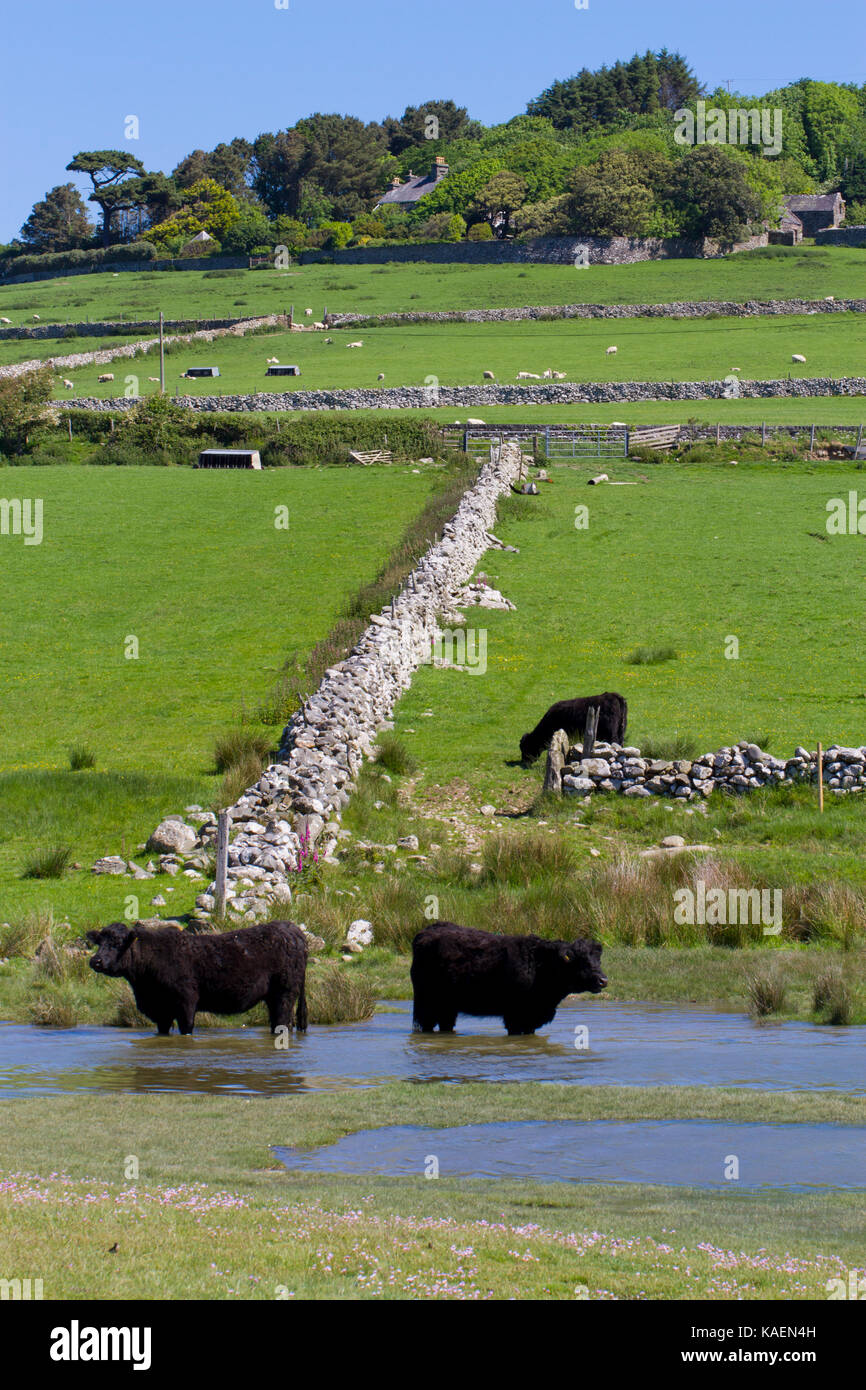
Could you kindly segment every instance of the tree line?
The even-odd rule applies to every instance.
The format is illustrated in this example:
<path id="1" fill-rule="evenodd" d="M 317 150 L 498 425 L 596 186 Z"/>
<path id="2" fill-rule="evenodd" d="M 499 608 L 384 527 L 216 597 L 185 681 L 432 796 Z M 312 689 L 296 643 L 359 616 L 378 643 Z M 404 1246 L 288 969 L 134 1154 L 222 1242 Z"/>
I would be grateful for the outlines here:
<path id="1" fill-rule="evenodd" d="M 190 151 L 169 174 L 149 170 L 127 151 L 109 149 L 77 152 L 66 169 L 90 180 L 88 200 L 98 214 L 96 227 L 74 182 L 59 184 L 34 206 L 16 241 L 1 250 L 5 257 L 145 241 L 160 255 L 178 255 L 198 233 L 207 232 L 206 252 L 272 253 L 274 247 L 331 249 L 401 240 L 454 240 L 551 234 L 715 237 L 732 240 L 766 220 L 776 222 L 784 194 L 841 190 L 849 205 L 849 221 L 866 220 L 866 87 L 802 80 L 758 97 L 705 90 L 682 55 L 662 49 L 555 82 L 509 122 L 487 128 L 452 100 L 432 100 L 376 123 L 338 114 L 315 113 L 289 128 Z M 782 147 L 773 159 L 760 144 L 678 144 L 676 113 L 702 102 L 716 109 L 767 107 L 782 112 Z M 442 155 L 450 172 L 414 207 L 374 206 L 393 181 L 428 171 L 435 156 Z"/>

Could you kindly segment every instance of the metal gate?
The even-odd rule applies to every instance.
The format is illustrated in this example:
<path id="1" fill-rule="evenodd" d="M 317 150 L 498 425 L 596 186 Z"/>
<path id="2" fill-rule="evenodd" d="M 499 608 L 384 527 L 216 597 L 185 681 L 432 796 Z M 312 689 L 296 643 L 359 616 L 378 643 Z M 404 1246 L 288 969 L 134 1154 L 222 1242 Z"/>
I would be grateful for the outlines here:
<path id="1" fill-rule="evenodd" d="M 559 429 L 554 432 L 549 428 L 545 429 L 543 442 L 545 457 L 551 461 L 592 457 L 603 458 L 626 457 L 628 453 L 628 429 L 620 426 L 586 426 L 565 430 Z"/>

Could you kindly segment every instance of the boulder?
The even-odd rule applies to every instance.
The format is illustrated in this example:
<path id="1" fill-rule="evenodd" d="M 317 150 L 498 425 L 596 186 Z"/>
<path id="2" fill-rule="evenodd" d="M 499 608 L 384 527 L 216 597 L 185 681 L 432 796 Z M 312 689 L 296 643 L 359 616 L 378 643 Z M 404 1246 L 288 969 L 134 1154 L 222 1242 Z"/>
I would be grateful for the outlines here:
<path id="1" fill-rule="evenodd" d="M 197 836 L 195 829 L 178 818 L 167 818 L 158 825 L 147 842 L 147 849 L 160 854 L 186 854 L 192 851 L 196 844 Z"/>

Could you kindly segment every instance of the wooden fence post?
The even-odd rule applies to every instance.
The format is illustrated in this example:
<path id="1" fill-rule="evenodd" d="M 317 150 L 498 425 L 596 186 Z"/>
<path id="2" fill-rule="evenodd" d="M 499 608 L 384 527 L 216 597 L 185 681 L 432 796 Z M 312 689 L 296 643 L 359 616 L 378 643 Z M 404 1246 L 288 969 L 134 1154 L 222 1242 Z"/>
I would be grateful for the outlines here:
<path id="1" fill-rule="evenodd" d="M 766 423 L 762 421 L 761 430 L 761 447 L 764 448 L 766 441 Z"/>
<path id="2" fill-rule="evenodd" d="M 215 900 L 215 915 L 219 919 L 224 918 L 226 906 L 226 888 L 228 857 L 229 829 L 229 810 L 221 810 L 218 815 L 214 896 Z"/>
<path id="3" fill-rule="evenodd" d="M 591 706 L 588 710 L 582 744 L 582 755 L 584 759 L 591 757 L 595 742 L 599 713 L 599 708 Z"/>
<path id="4" fill-rule="evenodd" d="M 810 453 L 814 451 L 815 434 L 816 428 L 814 422 L 811 427 L 810 438 L 810 445 L 809 447 Z"/>
<path id="5" fill-rule="evenodd" d="M 819 812 L 823 813 L 824 809 L 823 765 L 823 751 L 822 744 L 819 740 L 817 747 L 818 767 Z"/>

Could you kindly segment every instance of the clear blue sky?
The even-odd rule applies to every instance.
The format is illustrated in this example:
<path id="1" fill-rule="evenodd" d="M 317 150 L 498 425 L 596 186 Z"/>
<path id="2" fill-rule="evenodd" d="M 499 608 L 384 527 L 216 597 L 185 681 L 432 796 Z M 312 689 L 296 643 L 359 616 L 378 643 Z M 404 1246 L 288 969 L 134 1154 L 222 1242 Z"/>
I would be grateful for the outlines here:
<path id="1" fill-rule="evenodd" d="M 1 241 L 15 236 L 35 200 L 70 177 L 64 167 L 79 149 L 124 147 L 124 117 L 138 115 L 141 139 L 125 143 L 151 169 L 169 171 L 191 149 L 287 126 L 313 111 L 337 111 L 371 121 L 434 98 L 451 98 L 487 125 L 510 118 L 555 79 L 664 46 L 682 53 L 710 89 L 730 79 L 733 90 L 757 93 L 801 77 L 862 83 L 866 78 L 866 4 L 861 0 L 590 0 L 587 10 L 576 10 L 573 0 L 288 0 L 288 9 L 277 9 L 274 0 L 152 0 L 134 5 L 113 0 L 43 0 L 6 7 L 3 30 L 0 138 L 3 155 Z"/>

